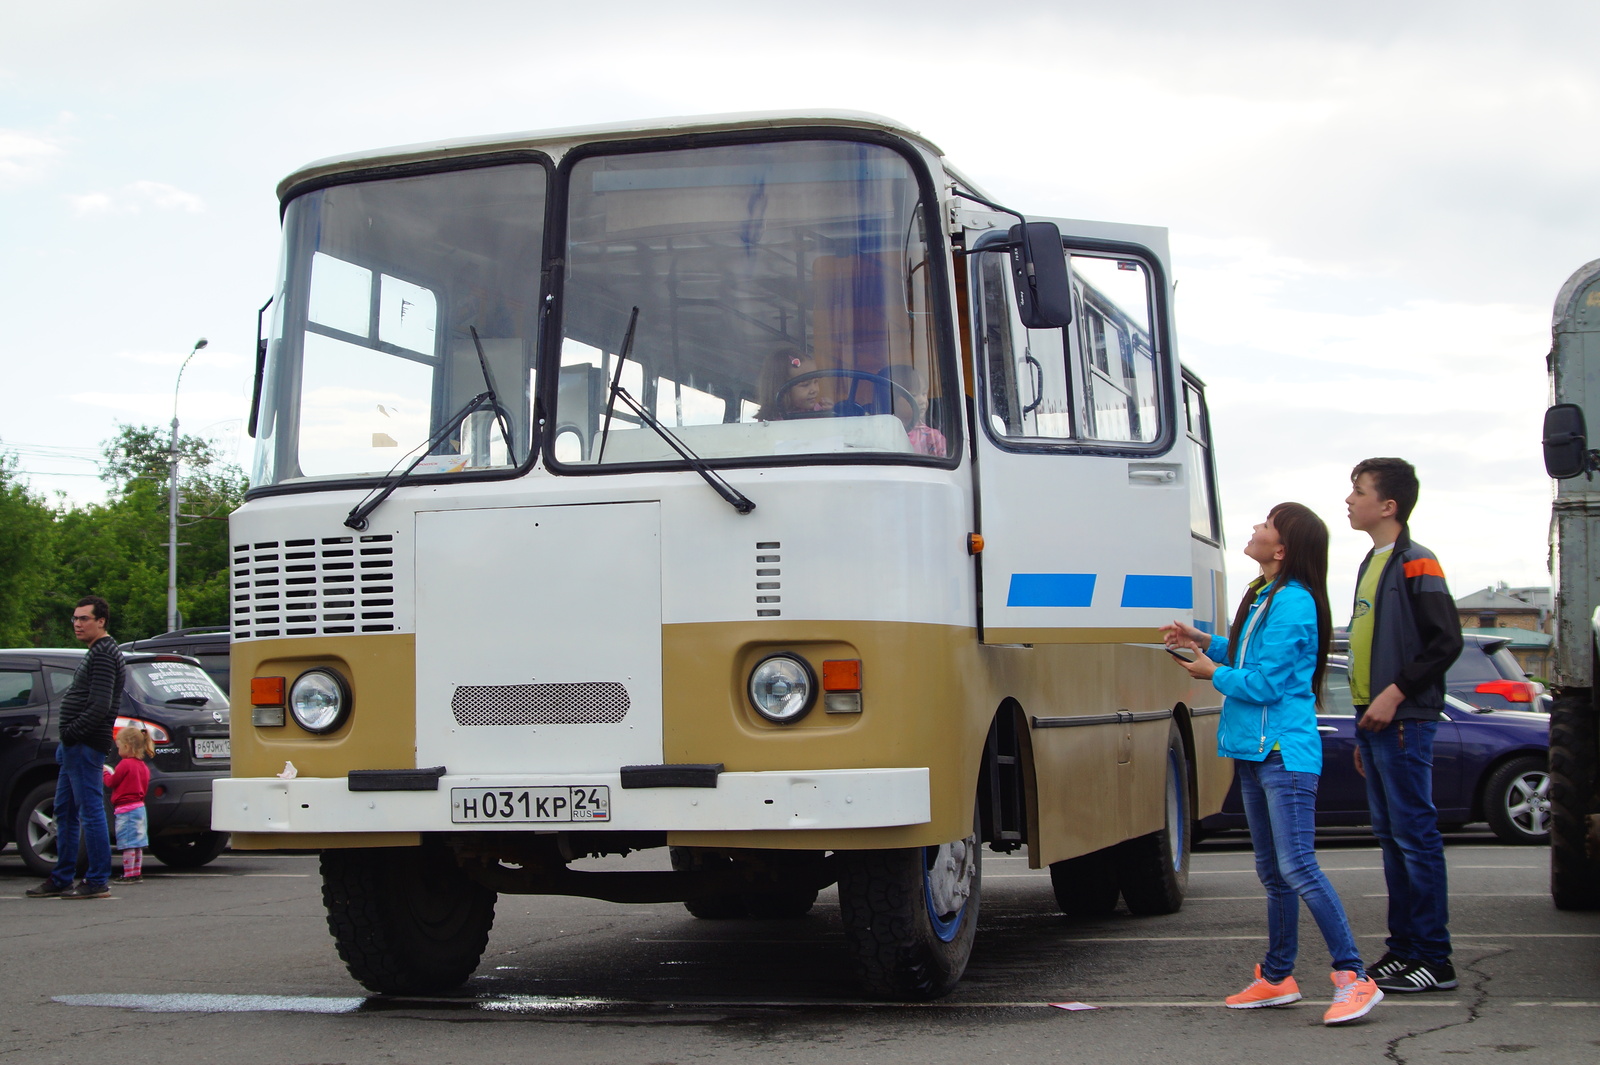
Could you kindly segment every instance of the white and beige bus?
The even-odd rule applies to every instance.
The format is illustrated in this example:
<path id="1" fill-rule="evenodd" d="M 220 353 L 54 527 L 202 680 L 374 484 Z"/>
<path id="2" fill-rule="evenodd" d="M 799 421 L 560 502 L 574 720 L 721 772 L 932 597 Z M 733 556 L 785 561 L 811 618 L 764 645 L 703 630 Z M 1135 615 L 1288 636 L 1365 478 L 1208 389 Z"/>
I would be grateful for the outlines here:
<path id="1" fill-rule="evenodd" d="M 215 787 L 215 824 L 240 848 L 318 850 L 336 945 L 355 977 L 376 992 L 421 993 L 459 986 L 480 962 L 499 892 L 684 903 L 696 917 L 799 917 L 833 883 L 865 994 L 929 999 L 960 980 L 979 920 L 982 850 L 1025 851 L 1068 913 L 1171 913 L 1183 902 L 1192 822 L 1219 808 L 1231 777 L 1214 750 L 1218 695 L 1174 666 L 1155 642 L 1169 619 L 1223 625 L 1221 539 L 1203 386 L 1176 359 L 1164 230 L 1028 217 L 992 202 L 917 132 L 870 114 L 740 115 L 463 140 L 364 153 L 307 165 L 280 185 L 285 239 L 279 283 L 259 353 L 251 492 L 233 518 L 232 778 Z M 670 847 L 671 870 L 589 861 L 651 847 Z"/>

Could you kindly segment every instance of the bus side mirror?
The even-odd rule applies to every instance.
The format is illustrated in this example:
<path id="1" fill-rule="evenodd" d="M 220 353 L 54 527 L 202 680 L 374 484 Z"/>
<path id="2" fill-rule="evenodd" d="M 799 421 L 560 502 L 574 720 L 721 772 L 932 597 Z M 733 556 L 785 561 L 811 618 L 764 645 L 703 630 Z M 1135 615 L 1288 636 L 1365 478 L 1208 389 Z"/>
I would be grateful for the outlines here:
<path id="1" fill-rule="evenodd" d="M 1071 323 L 1072 289 L 1067 261 L 1058 227 L 1050 222 L 1031 222 L 1024 225 L 1012 226 L 1008 232 L 1014 281 L 1020 317 L 1024 326 L 1031 329 L 1059 328 Z"/>
<path id="2" fill-rule="evenodd" d="M 1545 466 L 1548 476 L 1558 479 L 1567 479 L 1592 472 L 1595 468 L 1587 446 L 1585 417 L 1581 408 L 1575 404 L 1557 404 L 1547 410 L 1544 418 L 1542 442 Z"/>

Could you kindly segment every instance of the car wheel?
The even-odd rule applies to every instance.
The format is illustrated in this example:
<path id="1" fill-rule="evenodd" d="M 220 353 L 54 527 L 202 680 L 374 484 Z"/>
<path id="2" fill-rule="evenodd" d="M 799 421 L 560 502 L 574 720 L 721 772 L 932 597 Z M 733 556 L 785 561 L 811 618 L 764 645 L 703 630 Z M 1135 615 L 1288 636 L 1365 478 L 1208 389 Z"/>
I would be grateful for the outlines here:
<path id="1" fill-rule="evenodd" d="M 58 858 L 54 813 L 55 781 L 51 780 L 37 785 L 26 794 L 19 808 L 12 832 L 20 855 L 26 867 L 35 875 L 48 876 L 54 868 Z"/>
<path id="2" fill-rule="evenodd" d="M 228 833 L 208 831 L 189 835 L 160 837 L 150 841 L 151 854 L 170 868 L 196 868 L 206 865 L 220 855 L 226 847 L 229 839 Z"/>
<path id="3" fill-rule="evenodd" d="M 1188 793 L 1189 769 L 1181 735 L 1175 724 L 1170 728 L 1166 756 L 1165 823 L 1161 830 L 1120 844 L 1111 850 L 1122 896 L 1130 912 L 1142 916 L 1173 914 L 1181 909 L 1187 889 L 1191 849 Z"/>
<path id="4" fill-rule="evenodd" d="M 1550 805 L 1548 796 L 1549 782 L 1548 766 L 1545 759 L 1530 756 L 1513 759 L 1495 768 L 1484 787 L 1482 802 L 1487 822 L 1497 837 L 1508 843 L 1543 845 L 1549 842 Z"/>
<path id="5" fill-rule="evenodd" d="M 384 994 L 433 994 L 453 991 L 469 978 L 480 962 L 493 922 L 497 893 L 471 879 L 443 846 L 407 848 L 330 850 L 322 852 L 323 899 L 339 954 L 353 977 L 369 989 Z"/>
<path id="6" fill-rule="evenodd" d="M 949 992 L 959 981 L 970 957 L 980 909 L 981 843 L 976 833 L 938 847 L 840 852 L 839 899 L 847 940 L 855 953 L 857 973 L 864 991 L 872 997 L 895 1000 L 932 1000 Z"/>

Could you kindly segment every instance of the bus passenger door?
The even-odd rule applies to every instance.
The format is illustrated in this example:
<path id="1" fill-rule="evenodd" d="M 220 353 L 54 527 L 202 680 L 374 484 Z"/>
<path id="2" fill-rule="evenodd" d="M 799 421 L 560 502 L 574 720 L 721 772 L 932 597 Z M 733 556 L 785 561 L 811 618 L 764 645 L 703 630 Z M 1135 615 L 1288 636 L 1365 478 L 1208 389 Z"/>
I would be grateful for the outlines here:
<path id="1" fill-rule="evenodd" d="M 1214 621 L 1216 595 L 1195 585 L 1196 557 L 1191 542 L 1191 468 L 1180 372 L 1172 341 L 1165 230 L 1059 220 L 1073 281 L 1073 322 L 1062 329 L 1028 329 L 1021 324 L 1006 244 L 1007 216 L 965 211 L 977 424 L 973 431 L 978 488 L 978 520 L 984 543 L 979 559 L 982 640 L 996 644 L 1122 643 L 1159 641 L 1157 627 L 1174 619 Z"/>

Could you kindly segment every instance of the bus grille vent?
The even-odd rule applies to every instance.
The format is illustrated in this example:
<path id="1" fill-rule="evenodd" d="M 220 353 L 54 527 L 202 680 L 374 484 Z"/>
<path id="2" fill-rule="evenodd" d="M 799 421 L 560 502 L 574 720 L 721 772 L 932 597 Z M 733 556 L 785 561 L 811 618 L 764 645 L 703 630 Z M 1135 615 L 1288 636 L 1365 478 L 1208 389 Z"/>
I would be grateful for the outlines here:
<path id="1" fill-rule="evenodd" d="M 619 682 L 580 682 L 576 683 L 540 683 L 492 686 L 464 686 L 456 688 L 451 704 L 455 719 L 462 726 L 581 724 L 617 723 L 623 720 L 631 707 L 627 688 Z"/>
<path id="2" fill-rule="evenodd" d="M 781 617 L 781 565 L 781 542 L 757 542 L 756 547 L 756 573 L 755 596 L 757 617 Z"/>
<path id="3" fill-rule="evenodd" d="M 395 630 L 394 535 L 393 534 L 290 539 L 233 545 L 232 557 L 232 634 L 234 639 L 386 632 Z"/>

